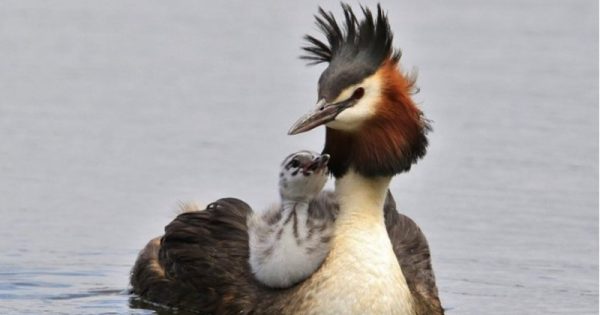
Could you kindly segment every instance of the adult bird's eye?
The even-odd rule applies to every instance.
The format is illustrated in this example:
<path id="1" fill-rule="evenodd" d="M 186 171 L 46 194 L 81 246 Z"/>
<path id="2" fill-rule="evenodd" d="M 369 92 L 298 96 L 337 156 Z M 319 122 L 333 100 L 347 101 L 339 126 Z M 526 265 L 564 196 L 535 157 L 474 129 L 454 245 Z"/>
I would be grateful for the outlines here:
<path id="1" fill-rule="evenodd" d="M 358 100 L 362 98 L 364 95 L 364 88 L 360 87 L 353 92 L 351 99 L 352 98 L 354 100 Z"/>

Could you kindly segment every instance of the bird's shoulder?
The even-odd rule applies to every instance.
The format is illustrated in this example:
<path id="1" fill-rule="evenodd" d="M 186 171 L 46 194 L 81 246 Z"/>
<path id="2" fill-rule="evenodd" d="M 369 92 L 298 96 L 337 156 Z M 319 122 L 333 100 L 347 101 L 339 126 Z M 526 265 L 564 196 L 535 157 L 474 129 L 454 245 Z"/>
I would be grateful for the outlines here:
<path id="1" fill-rule="evenodd" d="M 427 239 L 419 227 L 412 219 L 405 215 L 398 212 L 395 201 L 392 195 L 388 192 L 384 208 L 384 216 L 386 228 L 395 253 L 410 290 L 413 292 L 413 296 L 419 300 L 417 304 L 424 309 L 418 310 L 418 314 L 443 314 L 443 310 L 440 303 L 431 261 L 430 251 Z"/>

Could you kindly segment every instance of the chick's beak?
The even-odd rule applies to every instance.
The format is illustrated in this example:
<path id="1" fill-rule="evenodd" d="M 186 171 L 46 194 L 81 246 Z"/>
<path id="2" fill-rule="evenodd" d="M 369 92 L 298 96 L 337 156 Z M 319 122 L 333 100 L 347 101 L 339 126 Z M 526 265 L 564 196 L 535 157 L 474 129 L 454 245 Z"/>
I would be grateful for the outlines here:
<path id="1" fill-rule="evenodd" d="M 352 105 L 352 100 L 347 100 L 331 104 L 327 103 L 325 99 L 321 99 L 316 105 L 314 109 L 300 118 L 299 120 L 294 123 L 288 132 L 288 135 L 293 135 L 311 130 L 319 126 L 327 123 L 335 119 L 338 114 Z"/>
<path id="2" fill-rule="evenodd" d="M 329 154 L 322 154 L 314 159 L 313 161 L 309 163 L 304 167 L 304 171 L 313 171 L 323 169 L 326 167 L 328 162 L 330 158 Z"/>
<path id="3" fill-rule="evenodd" d="M 328 162 L 330 158 L 330 155 L 328 154 L 322 154 L 321 156 L 317 158 L 318 162 L 319 162 L 319 166 L 324 167 L 322 166 L 327 166 Z"/>

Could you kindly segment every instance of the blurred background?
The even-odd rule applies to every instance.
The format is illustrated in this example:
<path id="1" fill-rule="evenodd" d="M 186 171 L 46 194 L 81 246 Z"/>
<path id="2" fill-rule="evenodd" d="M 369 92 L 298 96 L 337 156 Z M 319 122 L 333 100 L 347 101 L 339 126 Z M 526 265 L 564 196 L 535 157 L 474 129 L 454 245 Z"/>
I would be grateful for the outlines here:
<path id="1" fill-rule="evenodd" d="M 282 158 L 297 149 L 322 149 L 323 129 L 292 137 L 285 135 L 291 124 L 315 103 L 317 79 L 324 66 L 307 67 L 298 58 L 304 33 L 318 34 L 312 18 L 319 5 L 340 14 L 338 1 L 197 2 L 131 1 L 9 1 L 0 3 L 0 314 L 150 314 L 154 311 L 131 308 L 126 292 L 129 272 L 139 250 L 174 217 L 179 202 L 194 200 L 205 204 L 223 196 L 239 197 L 258 209 L 277 200 L 277 169 Z M 421 92 L 414 97 L 433 124 L 429 153 L 409 173 L 396 176 L 391 187 L 401 211 L 416 220 L 429 239 L 442 302 L 450 314 L 598 314 L 598 4 L 595 0 L 458 1 L 381 1 L 391 20 L 396 46 L 403 50 L 402 65 L 406 71 L 418 69 Z"/>

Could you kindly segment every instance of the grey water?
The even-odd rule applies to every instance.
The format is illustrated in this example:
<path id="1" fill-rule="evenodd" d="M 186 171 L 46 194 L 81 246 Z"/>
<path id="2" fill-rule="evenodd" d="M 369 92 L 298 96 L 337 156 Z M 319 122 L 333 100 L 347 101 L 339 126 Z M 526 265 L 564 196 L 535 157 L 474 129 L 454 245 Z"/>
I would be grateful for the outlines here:
<path id="1" fill-rule="evenodd" d="M 297 149 L 321 150 L 323 129 L 292 137 L 285 135 L 290 125 L 316 102 L 316 83 L 323 66 L 307 67 L 298 59 L 303 33 L 317 33 L 312 18 L 319 4 L 314 1 L 293 2 L 103 1 L 8 1 L 0 3 L 0 314 L 154 314 L 127 294 L 128 274 L 138 251 L 176 215 L 178 202 L 193 200 L 205 204 L 224 196 L 235 196 L 260 209 L 276 199 L 277 167 L 283 157 Z M 441 299 L 449 314 L 598 314 L 598 4 L 595 0 L 457 1 L 383 1 L 395 33 L 395 46 L 403 49 L 402 65 L 407 72 L 418 68 L 420 93 L 414 97 L 434 127 L 427 156 L 408 173 L 397 176 L 391 186 L 401 211 L 416 220 L 429 239 Z M 320 4 L 339 13 L 337 0 Z"/>

